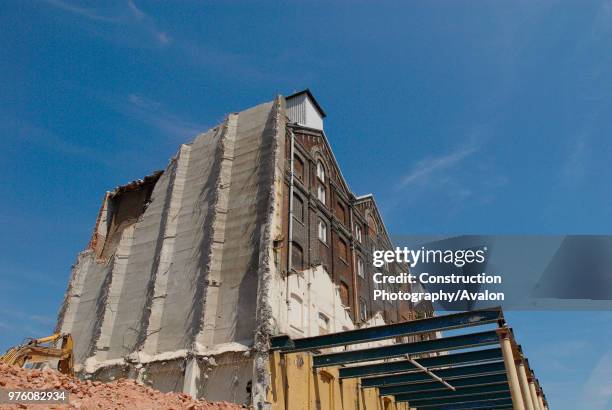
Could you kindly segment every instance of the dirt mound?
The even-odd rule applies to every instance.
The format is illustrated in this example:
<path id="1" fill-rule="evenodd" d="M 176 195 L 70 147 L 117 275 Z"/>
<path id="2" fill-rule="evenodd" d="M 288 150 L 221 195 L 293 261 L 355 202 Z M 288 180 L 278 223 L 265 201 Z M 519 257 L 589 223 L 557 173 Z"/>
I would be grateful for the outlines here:
<path id="1" fill-rule="evenodd" d="M 29 370 L 0 363 L 0 389 L 64 390 L 69 392 L 70 405 L 34 405 L 30 404 L 6 405 L 0 405 L 0 409 L 31 408 L 35 409 L 48 408 L 64 409 L 68 408 L 93 409 L 185 409 L 227 410 L 244 409 L 239 405 L 225 402 L 219 403 L 211 403 L 200 400 L 194 400 L 188 395 L 181 393 L 163 393 L 140 384 L 133 380 L 122 379 L 107 383 L 84 381 L 61 374 L 51 369 L 39 370 Z"/>

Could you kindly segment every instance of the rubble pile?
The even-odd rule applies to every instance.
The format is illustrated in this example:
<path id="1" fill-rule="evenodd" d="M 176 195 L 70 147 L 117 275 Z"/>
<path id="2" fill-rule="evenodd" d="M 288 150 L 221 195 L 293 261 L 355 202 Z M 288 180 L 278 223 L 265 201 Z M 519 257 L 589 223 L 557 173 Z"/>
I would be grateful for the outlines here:
<path id="1" fill-rule="evenodd" d="M 34 409 L 47 408 L 64 409 L 68 408 L 89 409 L 154 409 L 227 410 L 244 409 L 239 405 L 225 402 L 217 403 L 212 403 L 201 400 L 195 400 L 183 393 L 164 393 L 145 386 L 133 380 L 121 379 L 107 383 L 87 380 L 83 381 L 60 373 L 51 369 L 37 370 L 25 369 L 0 363 L 0 389 L 5 389 L 63 390 L 69 393 L 69 405 L 47 404 L 43 405 L 25 404 L 0 405 L 0 409 L 11 409 L 30 408 Z"/>

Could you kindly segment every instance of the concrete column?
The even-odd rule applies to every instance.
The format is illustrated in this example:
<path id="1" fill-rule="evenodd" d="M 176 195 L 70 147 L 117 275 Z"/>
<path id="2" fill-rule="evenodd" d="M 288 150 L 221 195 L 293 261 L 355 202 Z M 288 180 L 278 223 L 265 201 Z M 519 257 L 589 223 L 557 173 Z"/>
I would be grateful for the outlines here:
<path id="1" fill-rule="evenodd" d="M 535 385 L 535 384 L 533 380 L 529 381 L 529 389 L 532 401 L 534 408 L 534 410 L 542 410 L 538 401 Z"/>
<path id="2" fill-rule="evenodd" d="M 507 330 L 500 330 L 500 342 L 508 379 L 514 410 L 525 410 L 525 407 L 519 383 L 518 376 L 514 361 L 510 339 Z"/>
<path id="3" fill-rule="evenodd" d="M 525 405 L 525 410 L 534 410 L 534 406 L 532 400 L 526 373 L 525 367 L 522 359 L 517 359 L 515 362 L 519 379 L 520 388 L 523 398 Z"/>
<path id="4" fill-rule="evenodd" d="M 175 244 L 177 235 L 179 218 L 184 194 L 191 153 L 192 145 L 182 144 L 179 150 L 169 202 L 168 213 L 164 226 L 163 239 L 159 255 L 159 261 L 156 270 L 153 297 L 151 301 L 149 318 L 146 333 L 147 337 L 143 342 L 143 349 L 146 353 L 153 354 L 157 353 L 158 343 L 162 328 L 162 324 L 168 287 L 169 273 L 174 260 Z"/>
<path id="5" fill-rule="evenodd" d="M 545 403 L 544 405 L 543 399 L 541 394 L 538 394 L 538 400 L 540 407 L 541 410 L 545 410 L 546 408 Z"/>
<path id="6" fill-rule="evenodd" d="M 200 370 L 197 362 L 197 358 L 194 356 L 189 358 L 188 358 L 185 370 L 184 377 L 183 392 L 190 395 L 192 398 L 197 399 L 198 390 L 197 383 L 199 379 L 200 374 Z"/>

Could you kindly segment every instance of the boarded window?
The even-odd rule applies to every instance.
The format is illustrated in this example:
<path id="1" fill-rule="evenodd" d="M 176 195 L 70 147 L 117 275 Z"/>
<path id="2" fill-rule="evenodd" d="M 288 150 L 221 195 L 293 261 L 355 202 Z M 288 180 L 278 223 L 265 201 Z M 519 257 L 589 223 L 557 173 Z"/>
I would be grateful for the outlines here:
<path id="1" fill-rule="evenodd" d="M 325 334 L 329 333 L 330 327 L 330 320 L 328 316 L 323 313 L 319 312 L 318 319 L 319 334 Z"/>
<path id="2" fill-rule="evenodd" d="M 294 175 L 299 179 L 304 182 L 304 162 L 298 156 L 294 156 Z"/>
<path id="3" fill-rule="evenodd" d="M 338 219 L 342 222 L 342 224 L 346 225 L 346 211 L 344 206 L 342 203 L 338 202 L 336 206 L 336 215 Z"/>
<path id="4" fill-rule="evenodd" d="M 289 312 L 289 324 L 293 327 L 301 331 L 303 331 L 304 314 L 304 310 L 302 300 L 298 295 L 292 293 L 290 299 L 290 306 L 291 308 Z"/>
<path id="5" fill-rule="evenodd" d="M 293 214 L 296 219 L 302 222 L 304 221 L 304 203 L 300 196 L 295 193 L 293 195 Z"/>
<path id="6" fill-rule="evenodd" d="M 348 261 L 348 249 L 347 244 L 343 239 L 339 238 L 338 241 L 338 254 L 339 258 L 346 262 Z"/>
<path id="7" fill-rule="evenodd" d="M 376 236 L 378 231 L 376 222 L 375 222 L 374 218 L 370 215 L 368 215 L 367 220 L 368 226 L 370 233 L 370 235 L 372 238 Z"/>
<path id="8" fill-rule="evenodd" d="M 344 282 L 341 282 L 339 287 L 341 302 L 344 306 L 349 306 L 350 294 L 348 285 Z"/>
<path id="9" fill-rule="evenodd" d="M 304 268 L 304 258 L 303 251 L 302 247 L 298 244 L 293 242 L 292 247 L 292 265 L 293 269 L 298 270 L 303 270 Z"/>

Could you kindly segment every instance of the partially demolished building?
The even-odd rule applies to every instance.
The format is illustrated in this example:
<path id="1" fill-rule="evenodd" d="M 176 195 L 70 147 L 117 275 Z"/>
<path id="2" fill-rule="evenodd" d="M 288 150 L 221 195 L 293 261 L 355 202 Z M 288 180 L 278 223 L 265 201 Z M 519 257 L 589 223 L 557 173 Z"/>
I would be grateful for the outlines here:
<path id="1" fill-rule="evenodd" d="M 413 306 L 407 302 L 379 302 L 372 300 L 372 249 L 391 249 L 389 238 L 372 195 L 354 196 L 343 177 L 322 127 L 325 113 L 308 90 L 229 115 L 224 122 L 181 147 L 164 170 L 106 193 L 89 246 L 78 256 L 58 319 L 57 330 L 74 335 L 77 371 L 83 376 L 104 380 L 122 377 L 136 378 L 162 391 L 185 391 L 197 397 L 241 403 L 263 400 L 267 392 L 269 337 L 280 334 L 300 338 L 376 324 L 400 322 L 431 315 L 431 306 Z M 384 268 L 387 273 L 396 273 L 407 267 L 391 265 Z"/>

